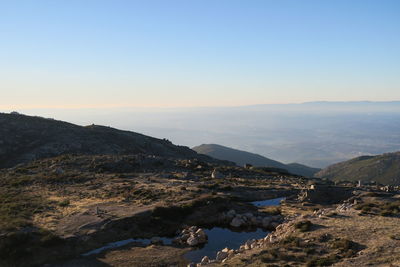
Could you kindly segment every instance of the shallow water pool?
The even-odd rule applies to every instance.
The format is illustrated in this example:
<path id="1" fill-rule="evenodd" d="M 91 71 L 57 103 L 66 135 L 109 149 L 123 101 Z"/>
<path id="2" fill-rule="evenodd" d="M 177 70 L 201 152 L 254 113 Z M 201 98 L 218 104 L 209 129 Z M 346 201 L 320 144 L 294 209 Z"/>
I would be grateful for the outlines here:
<path id="1" fill-rule="evenodd" d="M 247 240 L 264 238 L 268 232 L 261 229 L 257 229 L 256 231 L 244 232 L 245 231 L 237 232 L 230 230 L 231 229 L 215 227 L 211 229 L 204 229 L 208 237 L 208 242 L 202 247 L 198 249 L 189 252 L 185 254 L 185 258 L 193 262 L 200 262 L 203 257 L 207 256 L 211 259 L 215 259 L 217 252 L 227 247 L 230 249 L 237 249 L 247 241 Z"/>
<path id="2" fill-rule="evenodd" d="M 269 200 L 255 201 L 250 203 L 258 207 L 271 206 L 276 206 L 280 205 L 280 202 L 286 198 L 284 197 L 280 197 L 282 198 L 267 199 Z"/>

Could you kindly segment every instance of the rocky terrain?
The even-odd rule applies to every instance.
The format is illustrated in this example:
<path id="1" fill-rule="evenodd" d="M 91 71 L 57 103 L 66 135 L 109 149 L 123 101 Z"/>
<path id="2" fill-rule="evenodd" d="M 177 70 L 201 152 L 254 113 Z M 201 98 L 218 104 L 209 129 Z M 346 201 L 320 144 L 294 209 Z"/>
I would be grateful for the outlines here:
<path id="1" fill-rule="evenodd" d="M 15 129 L 26 129 L 30 133 L 28 125 L 59 124 L 65 130 L 58 132 L 59 136 L 70 136 L 64 142 L 88 144 L 94 140 L 104 140 L 106 148 L 112 140 L 119 153 L 103 150 L 99 141 L 86 152 L 62 150 L 60 155 L 43 154 L 35 160 L 22 156 L 31 153 L 16 141 L 28 133 L 16 131 L 3 136 L 2 150 L 12 151 L 11 140 L 17 148 L 4 166 L 13 162 L 13 167 L 0 169 L 0 266 L 44 266 L 48 267 L 121 266 L 270 266 L 400 266 L 400 192 L 398 187 L 375 184 L 335 183 L 327 179 L 307 178 L 270 168 L 238 166 L 197 154 L 189 149 L 175 146 L 167 141 L 144 136 L 135 134 L 101 127 L 99 135 L 85 132 L 87 128 L 49 120 L 15 115 Z M 42 142 L 31 144 L 34 153 L 54 144 L 49 142 L 42 146 Z M 125 146 L 116 139 L 120 135 L 127 137 Z M 150 150 L 124 151 L 131 146 Z M 36 140 L 39 130 L 32 131 L 32 140 Z M 105 132 L 112 132 L 110 139 L 104 139 Z M 54 134 L 56 130 L 49 126 L 49 131 Z M 15 164 L 21 158 L 26 163 Z"/>
<path id="2" fill-rule="evenodd" d="M 34 266 L 62 259 L 76 256 L 107 243 L 128 238 L 151 238 L 155 236 L 171 236 L 184 225 L 208 226 L 213 225 L 240 227 L 258 225 L 267 228 L 274 227 L 262 221 L 269 213 L 258 213 L 256 207 L 247 203 L 247 201 L 277 197 L 291 194 L 297 191 L 290 183 L 301 184 L 306 181 L 295 176 L 287 176 L 283 184 L 281 175 L 274 173 L 267 173 L 261 170 L 248 170 L 240 167 L 216 165 L 194 159 L 184 160 L 145 155 L 101 155 L 97 156 L 87 155 L 65 155 L 57 157 L 39 160 L 9 169 L 0 170 L 0 262 L 5 266 Z M 239 214 L 255 213 L 255 221 L 251 223 Z M 223 178 L 217 179 L 211 178 L 211 174 L 217 167 Z M 238 214 L 236 223 L 226 213 L 233 209 Z"/>
<path id="3" fill-rule="evenodd" d="M 301 164 L 296 163 L 286 164 L 270 159 L 260 155 L 227 147 L 215 144 L 202 144 L 202 145 L 191 148 L 200 154 L 207 155 L 217 159 L 223 160 L 227 160 L 235 163 L 240 166 L 242 166 L 246 164 L 250 164 L 259 167 L 269 167 L 282 169 L 294 174 L 301 175 L 307 177 L 312 177 L 321 169 L 309 167 Z"/>
<path id="4" fill-rule="evenodd" d="M 315 176 L 321 178 L 326 178 L 337 181 L 345 180 L 350 181 L 375 182 L 387 185 L 400 185 L 400 152 L 395 152 L 393 153 L 387 153 L 375 156 L 363 156 L 359 157 L 332 165 L 318 172 Z"/>

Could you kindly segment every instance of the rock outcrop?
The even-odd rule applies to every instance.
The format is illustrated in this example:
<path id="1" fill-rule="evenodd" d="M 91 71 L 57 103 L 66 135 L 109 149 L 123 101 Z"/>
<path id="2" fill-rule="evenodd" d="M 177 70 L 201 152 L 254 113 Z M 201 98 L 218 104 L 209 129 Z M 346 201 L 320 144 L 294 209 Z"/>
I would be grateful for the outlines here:
<path id="1" fill-rule="evenodd" d="M 197 226 L 192 226 L 186 228 L 182 230 L 177 238 L 175 238 L 173 242 L 179 244 L 185 244 L 194 247 L 202 244 L 207 243 L 208 238 L 206 234 L 202 228 L 198 228 Z"/>
<path id="2" fill-rule="evenodd" d="M 276 215 L 272 216 L 268 215 L 266 216 L 260 212 L 259 214 L 255 213 L 248 212 L 243 214 L 237 214 L 235 210 L 229 210 L 229 211 L 221 215 L 221 221 L 228 223 L 232 227 L 236 228 L 247 227 L 261 227 L 267 229 L 272 229 L 278 224 L 282 222 L 283 218 L 281 215 Z"/>

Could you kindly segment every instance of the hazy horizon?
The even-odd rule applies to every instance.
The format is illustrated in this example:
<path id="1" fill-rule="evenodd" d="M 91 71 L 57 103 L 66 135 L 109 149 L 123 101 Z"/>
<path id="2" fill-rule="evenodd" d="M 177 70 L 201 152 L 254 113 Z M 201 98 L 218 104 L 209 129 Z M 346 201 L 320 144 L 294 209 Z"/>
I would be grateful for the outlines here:
<path id="1" fill-rule="evenodd" d="M 269 103 L 296 103 L 314 101 L 353 101 L 363 99 L 374 101 L 388 101 L 400 98 L 400 52 L 400 2 L 393 0 L 318 1 L 314 0 L 296 1 L 183 1 L 179 0 L 165 1 L 156 0 L 142 1 L 33 1 L 3 1 L 0 11 L 0 83 L 0 109 L 58 108 L 157 107 L 239 106 Z"/>

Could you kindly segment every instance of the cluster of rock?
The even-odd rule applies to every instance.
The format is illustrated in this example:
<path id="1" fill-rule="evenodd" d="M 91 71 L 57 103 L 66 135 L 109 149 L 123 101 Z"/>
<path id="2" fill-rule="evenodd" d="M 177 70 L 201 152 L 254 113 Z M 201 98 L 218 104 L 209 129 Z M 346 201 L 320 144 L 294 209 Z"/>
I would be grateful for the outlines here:
<path id="1" fill-rule="evenodd" d="M 349 203 L 344 203 L 342 204 L 341 204 L 335 209 L 339 212 L 345 212 L 351 210 L 354 205 L 355 204 Z"/>
<path id="2" fill-rule="evenodd" d="M 233 249 L 225 248 L 222 250 L 217 252 L 217 255 L 215 259 L 211 259 L 207 256 L 203 257 L 200 263 L 190 263 L 187 267 L 193 267 L 204 266 L 212 263 L 221 262 L 223 263 L 234 256 L 256 248 L 266 247 L 272 243 L 275 243 L 294 231 L 294 222 L 288 222 L 283 224 L 278 225 L 276 231 L 269 233 L 265 238 L 259 239 L 253 239 L 247 241 L 237 249 Z"/>
<path id="3" fill-rule="evenodd" d="M 283 219 L 282 215 L 267 216 L 260 214 L 253 214 L 252 212 L 248 212 L 243 214 L 239 214 L 233 209 L 221 215 L 221 220 L 227 223 L 231 226 L 236 228 L 245 227 L 260 227 L 268 229 L 273 229 L 281 223 Z"/>
<path id="4" fill-rule="evenodd" d="M 293 234 L 296 230 L 295 224 L 306 219 L 319 219 L 330 214 L 336 210 L 331 208 L 324 208 L 316 211 L 312 214 L 303 215 L 295 214 L 289 217 L 286 217 L 284 222 L 276 226 L 275 230 L 271 232 L 265 237 L 261 239 L 255 239 L 249 240 L 239 247 L 240 248 L 235 250 L 226 248 L 218 252 L 216 259 L 210 259 L 206 256 L 202 259 L 200 263 L 190 263 L 187 267 L 197 267 L 206 265 L 217 262 L 221 262 L 223 263 L 234 256 L 256 248 L 267 247 L 272 244 L 277 243 Z M 231 210 L 226 215 L 233 217 L 232 221 L 236 218 L 250 217 L 250 214 L 237 215 L 235 211 Z M 345 209 L 349 209 L 355 204 L 350 201 L 346 201 L 346 202 L 338 206 L 337 210 Z M 311 240 L 305 240 L 305 242 L 309 242 Z M 274 215 L 269 217 L 275 217 Z"/>
<path id="5" fill-rule="evenodd" d="M 203 229 L 199 228 L 196 226 L 192 226 L 186 228 L 181 231 L 178 237 L 173 240 L 174 243 L 183 245 L 196 246 L 206 243 L 207 243 L 208 238 L 206 234 Z"/>
<path id="6" fill-rule="evenodd" d="M 230 258 L 236 254 L 236 251 L 232 249 L 224 248 L 224 249 L 218 252 L 217 251 L 217 255 L 215 259 L 211 259 L 207 256 L 204 256 L 201 261 L 200 263 L 191 263 L 187 266 L 189 267 L 191 267 L 204 266 L 213 263 L 220 262 L 224 262 L 229 258 Z"/>

